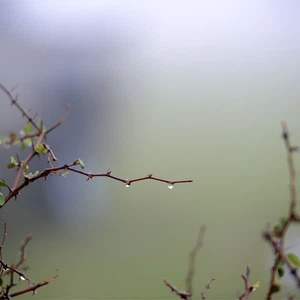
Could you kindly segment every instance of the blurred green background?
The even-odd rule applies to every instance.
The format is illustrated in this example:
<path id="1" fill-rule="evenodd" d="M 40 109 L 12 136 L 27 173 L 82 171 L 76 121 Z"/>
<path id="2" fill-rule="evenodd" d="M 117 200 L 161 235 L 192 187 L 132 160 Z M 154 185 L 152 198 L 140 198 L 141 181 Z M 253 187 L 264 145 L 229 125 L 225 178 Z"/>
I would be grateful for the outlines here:
<path id="1" fill-rule="evenodd" d="M 183 283 L 186 275 L 188 254 L 194 245 L 200 226 L 204 223 L 207 227 L 204 245 L 198 256 L 194 282 L 195 298 L 199 297 L 208 279 L 216 277 L 206 299 L 235 299 L 244 287 L 241 277 L 247 264 L 251 264 L 251 283 L 261 281 L 261 287 L 250 299 L 264 299 L 269 279 L 269 269 L 272 263 L 272 252 L 260 236 L 267 223 L 275 224 L 287 212 L 289 197 L 286 155 L 281 136 L 280 121 L 287 120 L 295 144 L 300 144 L 299 57 L 299 5 L 298 1 L 265 3 L 250 1 L 173 2 L 169 1 L 32 1 L 1 1 L 0 18 L 0 80 L 8 89 L 18 84 L 19 101 L 26 108 L 39 113 L 48 128 L 64 114 L 64 102 L 71 104 L 71 114 L 63 125 L 49 136 L 48 141 L 62 164 L 80 157 L 84 160 L 88 171 L 105 173 L 109 167 L 114 175 L 131 179 L 149 174 L 168 179 L 193 179 L 194 183 L 177 185 L 170 191 L 166 184 L 149 181 L 139 182 L 126 189 L 121 183 L 104 178 L 87 181 L 74 173 L 66 178 L 52 176 L 45 182 L 36 182 L 23 191 L 16 201 L 12 200 L 0 213 L 0 220 L 8 223 L 8 236 L 5 242 L 4 259 L 10 261 L 17 256 L 19 243 L 26 234 L 32 233 L 35 239 L 28 245 L 30 270 L 27 274 L 36 282 L 54 276 L 59 269 L 59 280 L 39 290 L 34 299 L 177 299 L 161 282 L 164 277 L 175 285 Z M 25 121 L 2 92 L 1 97 L 1 136 L 24 127 Z M 15 173 L 6 169 L 9 157 L 17 152 L 17 148 L 1 149 L 1 177 L 11 182 Z M 292 228 L 287 240 L 287 248 L 300 255 L 299 229 Z M 285 277 L 283 291 L 276 299 L 281 299 L 289 293 L 296 293 L 294 282 Z M 46 157 L 32 164 L 32 169 L 47 167 Z M 300 160 L 296 157 L 297 170 Z"/>

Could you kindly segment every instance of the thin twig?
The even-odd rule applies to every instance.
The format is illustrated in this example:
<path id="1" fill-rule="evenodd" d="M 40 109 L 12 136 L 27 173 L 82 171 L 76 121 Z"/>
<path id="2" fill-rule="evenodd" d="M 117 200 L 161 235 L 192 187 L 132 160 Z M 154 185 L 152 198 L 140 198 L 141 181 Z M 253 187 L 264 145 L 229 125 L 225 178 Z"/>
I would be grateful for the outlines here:
<path id="1" fill-rule="evenodd" d="M 106 177 L 122 182 L 126 185 L 130 186 L 131 184 L 135 182 L 147 180 L 151 180 L 158 181 L 173 185 L 181 183 L 189 183 L 194 181 L 192 180 L 177 180 L 173 181 L 156 177 L 155 178 L 152 174 L 148 174 L 147 176 L 129 180 L 111 175 L 111 171 L 104 173 L 94 173 L 94 174 L 75 169 L 71 168 L 72 167 L 67 167 L 66 169 L 71 171 L 85 176 L 89 179 L 91 179 L 95 177 Z"/>
<path id="2" fill-rule="evenodd" d="M 245 275 L 241 275 L 244 281 L 245 287 L 245 292 L 237 299 L 242 300 L 247 300 L 249 297 L 251 293 L 255 291 L 255 286 L 251 285 L 249 281 L 250 273 L 250 269 L 251 271 L 250 265 L 247 265 L 246 271 Z"/>
<path id="3" fill-rule="evenodd" d="M 167 287 L 168 286 L 171 290 L 171 291 L 177 294 L 181 299 L 187 300 L 193 295 L 189 292 L 185 291 L 179 291 L 177 287 L 175 286 L 174 286 L 165 279 L 163 279 L 163 281 Z"/>
<path id="4" fill-rule="evenodd" d="M 263 231 L 262 235 L 265 240 L 269 242 L 269 243 L 273 249 L 275 255 L 274 262 L 271 268 L 270 281 L 269 286 L 266 297 L 267 300 L 271 300 L 273 295 L 278 289 L 278 280 L 276 275 L 277 273 L 279 262 L 282 261 L 286 265 L 297 284 L 300 288 L 300 277 L 297 272 L 297 270 L 290 261 L 285 253 L 284 249 L 285 237 L 288 229 L 292 223 L 300 223 L 300 218 L 296 211 L 297 198 L 296 187 L 296 174 L 293 155 L 298 150 L 298 146 L 292 146 L 290 139 L 290 136 L 286 122 L 282 120 L 282 136 L 286 150 L 287 154 L 287 158 L 289 174 L 289 181 L 290 199 L 289 212 L 287 217 L 283 219 L 280 225 L 275 226 L 275 229 L 272 231 L 269 226 Z"/>
<path id="5" fill-rule="evenodd" d="M 7 224 L 5 222 L 1 222 L 2 225 L 3 223 L 3 235 L 0 247 L 0 259 L 2 259 L 2 253 L 3 245 L 7 236 Z M 1 269 L 1 275 L 2 273 L 3 269 L 2 271 Z"/>
<path id="6" fill-rule="evenodd" d="M 58 171 L 70 171 L 87 177 L 87 181 L 95 177 L 107 177 L 117 181 L 123 182 L 124 186 L 130 186 L 134 182 L 146 180 L 151 180 L 163 182 L 173 186 L 173 185 L 181 183 L 189 183 L 194 181 L 192 180 L 175 180 L 173 181 L 156 177 L 151 174 L 144 177 L 129 180 L 111 175 L 111 171 L 104 173 L 90 173 L 78 170 L 71 167 L 79 165 L 78 159 L 73 162 L 73 163 L 50 168 L 46 168 L 45 170 L 29 179 L 27 179 L 17 187 L 11 190 L 5 198 L 5 202 L 1 208 L 12 198 L 17 196 L 22 189 L 31 183 L 37 180 L 42 178 L 46 179 L 50 174 L 54 174 L 61 175 Z M 32 153 L 29 159 L 34 154 Z"/>
<path id="7" fill-rule="evenodd" d="M 296 174 L 293 157 L 293 152 L 297 151 L 298 147 L 292 146 L 290 142 L 289 134 L 287 126 L 287 123 L 284 121 L 282 121 L 282 129 L 283 131 L 282 135 L 285 143 L 286 149 L 288 156 L 287 158 L 288 162 L 290 177 L 290 211 L 293 212 L 295 208 L 297 200 L 296 189 L 295 185 L 296 179 Z"/>
<path id="8" fill-rule="evenodd" d="M 204 237 L 206 229 L 206 228 L 204 225 L 200 228 L 196 243 L 194 247 L 190 252 L 188 262 L 188 269 L 186 279 L 186 288 L 191 294 L 192 292 L 192 284 L 193 278 L 195 274 L 195 270 L 196 258 L 197 254 L 201 248 L 203 244 Z"/>
<path id="9" fill-rule="evenodd" d="M 12 265 L 7 264 L 4 260 L 2 260 L 1 258 L 0 263 L 4 271 L 8 272 L 15 273 L 21 278 L 24 280 L 26 280 L 30 281 L 30 278 L 28 277 L 22 272 L 18 270 Z M 14 284 L 12 283 L 11 285 L 13 286 Z"/>
<path id="10" fill-rule="evenodd" d="M 277 268 L 276 268 L 278 260 L 282 260 L 289 270 L 291 274 L 294 278 L 296 282 L 298 287 L 300 287 L 300 277 L 297 272 L 297 268 L 293 266 L 293 265 L 288 258 L 283 249 L 282 246 L 277 238 L 273 237 L 271 232 L 267 233 L 266 231 L 264 236 L 266 240 L 270 242 L 271 246 L 272 245 L 275 252 L 277 254 L 275 260 L 276 264 L 274 264 L 275 266 L 275 274 L 276 274 Z M 271 281 L 272 286 L 273 286 L 276 278 L 276 275 L 272 275 L 275 277 L 273 278 L 272 276 L 273 281 Z M 269 298 L 269 293 L 268 296 Z"/>
<path id="11" fill-rule="evenodd" d="M 49 133 L 53 130 L 57 128 L 59 126 L 63 124 L 68 115 L 70 111 L 70 105 L 65 103 L 66 111 L 66 112 L 61 119 L 50 128 L 51 129 L 46 130 L 45 134 L 47 135 Z"/>
<path id="12" fill-rule="evenodd" d="M 209 288 L 210 290 L 210 286 L 211 282 L 215 280 L 215 278 L 211 278 L 207 283 L 205 286 L 204 290 L 203 291 L 202 293 L 201 291 L 201 300 L 206 300 L 206 295 Z"/>
<path id="13" fill-rule="evenodd" d="M 32 291 L 35 292 L 36 292 L 37 289 L 48 284 L 56 279 L 58 275 L 56 275 L 56 276 L 47 280 L 45 280 L 39 283 L 32 285 L 31 285 L 28 287 L 12 293 L 8 294 L 7 296 L 11 298 L 14 297 L 27 293 Z M 6 298 L 2 297 L 1 299 L 8 299 Z"/>
<path id="14" fill-rule="evenodd" d="M 17 96 L 14 98 L 9 90 L 7 89 L 0 83 L 0 90 L 1 88 L 3 92 L 4 91 L 11 101 L 11 105 L 15 105 L 21 112 L 23 116 L 25 116 L 30 123 L 36 128 L 39 133 L 41 130 L 32 117 L 18 104 L 17 99 L 18 101 L 18 96 Z"/>
<path id="15" fill-rule="evenodd" d="M 15 268 L 18 268 L 26 262 L 26 260 L 25 249 L 28 243 L 32 240 L 33 236 L 31 235 L 27 235 L 22 241 L 19 248 L 20 250 L 20 256 L 19 261 L 15 264 Z"/>

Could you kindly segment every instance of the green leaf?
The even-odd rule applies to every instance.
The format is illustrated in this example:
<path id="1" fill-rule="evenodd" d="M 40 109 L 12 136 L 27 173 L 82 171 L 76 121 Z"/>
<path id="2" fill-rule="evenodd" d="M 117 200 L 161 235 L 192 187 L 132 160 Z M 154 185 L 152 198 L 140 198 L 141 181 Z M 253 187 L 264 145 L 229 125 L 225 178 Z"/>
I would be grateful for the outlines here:
<path id="1" fill-rule="evenodd" d="M 24 144 L 27 144 L 25 145 L 29 147 L 32 146 L 32 140 L 28 138 L 24 140 Z"/>
<path id="2" fill-rule="evenodd" d="M 283 260 L 280 259 L 277 264 L 276 266 L 279 268 L 279 267 L 283 267 L 284 265 L 284 264 Z"/>
<path id="3" fill-rule="evenodd" d="M 277 272 L 279 277 L 283 277 L 285 273 L 285 271 L 284 267 L 278 267 Z"/>
<path id="4" fill-rule="evenodd" d="M 79 157 L 78 161 L 82 170 L 83 169 L 85 168 L 85 164 Z"/>
<path id="5" fill-rule="evenodd" d="M 39 146 L 35 148 L 35 150 L 37 153 L 41 153 L 44 149 L 44 148 L 43 144 L 40 144 Z"/>
<path id="6" fill-rule="evenodd" d="M 5 203 L 5 199 L 2 193 L 0 191 L 0 206 L 1 206 Z"/>
<path id="7" fill-rule="evenodd" d="M 7 166 L 8 170 L 9 169 L 16 167 L 17 166 L 13 163 L 9 163 Z"/>
<path id="8" fill-rule="evenodd" d="M 18 164 L 14 157 L 12 156 L 9 158 L 11 159 L 11 163 L 14 163 L 17 167 Z"/>
<path id="9" fill-rule="evenodd" d="M 25 164 L 25 161 L 22 161 L 22 165 L 24 166 L 24 172 L 27 172 L 29 170 L 29 166 Z"/>
<path id="10" fill-rule="evenodd" d="M 293 253 L 289 253 L 287 256 L 292 263 L 297 267 L 300 267 L 300 261 L 298 257 Z"/>
<path id="11" fill-rule="evenodd" d="M 29 121 L 25 126 L 25 133 L 28 134 L 31 132 L 32 125 Z"/>
<path id="12" fill-rule="evenodd" d="M 20 149 L 23 150 L 26 148 L 25 144 L 22 142 L 20 145 Z"/>
<path id="13" fill-rule="evenodd" d="M 32 179 L 35 175 L 31 173 L 27 173 L 29 174 L 23 174 L 24 178 L 28 179 Z"/>
<path id="14" fill-rule="evenodd" d="M 61 175 L 64 177 L 68 177 L 66 176 L 70 175 L 70 172 L 66 172 Z"/>
<path id="15" fill-rule="evenodd" d="M 18 166 L 18 164 L 13 156 L 11 156 L 10 159 L 11 159 L 11 163 L 8 164 L 7 167 L 9 169 L 13 168 L 17 166 Z"/>
<path id="16" fill-rule="evenodd" d="M 0 286 L 3 286 L 3 281 L 1 277 L 0 280 Z"/>
<path id="17" fill-rule="evenodd" d="M 275 293 L 279 292 L 281 289 L 281 285 L 279 283 L 275 283 L 274 285 L 273 283 L 271 290 L 272 294 Z"/>
<path id="18" fill-rule="evenodd" d="M 259 281 L 257 282 L 253 285 L 252 286 L 254 290 L 258 289 L 260 286 L 260 282 Z"/>
<path id="19" fill-rule="evenodd" d="M 0 186 L 2 186 L 6 187 L 7 185 L 5 181 L 4 180 L 0 180 Z"/>

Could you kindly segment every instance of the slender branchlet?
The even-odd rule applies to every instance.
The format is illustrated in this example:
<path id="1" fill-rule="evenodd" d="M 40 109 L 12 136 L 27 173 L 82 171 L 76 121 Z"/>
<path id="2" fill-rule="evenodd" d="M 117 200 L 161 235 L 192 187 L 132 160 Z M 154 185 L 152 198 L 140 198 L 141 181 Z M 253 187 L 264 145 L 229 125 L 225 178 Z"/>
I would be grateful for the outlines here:
<path id="1" fill-rule="evenodd" d="M 194 248 L 190 251 L 188 261 L 188 267 L 186 279 L 186 288 L 191 294 L 192 292 L 192 284 L 195 273 L 196 265 L 196 257 L 203 244 L 204 237 L 206 229 L 206 227 L 205 226 L 201 226 Z"/>
<path id="2" fill-rule="evenodd" d="M 245 274 L 241 275 L 244 281 L 245 286 L 245 290 L 243 294 L 237 299 L 242 300 L 247 300 L 252 292 L 253 292 L 259 287 L 259 283 L 258 281 L 255 285 L 251 285 L 249 281 L 250 277 L 250 269 L 251 271 L 250 265 L 247 265 L 246 272 Z"/>
<path id="3" fill-rule="evenodd" d="M 275 255 L 273 264 L 271 268 L 270 282 L 266 298 L 268 300 L 272 299 L 273 294 L 277 293 L 281 288 L 280 279 L 284 274 L 284 266 L 287 267 L 291 275 L 295 280 L 298 287 L 300 287 L 300 276 L 297 272 L 298 264 L 297 266 L 298 260 L 297 256 L 291 253 L 287 253 L 284 249 L 285 240 L 286 234 L 291 224 L 296 223 L 300 223 L 300 218 L 296 211 L 297 198 L 296 187 L 296 174 L 294 162 L 294 153 L 300 149 L 296 146 L 291 145 L 290 134 L 288 130 L 287 124 L 284 120 L 282 123 L 282 136 L 286 150 L 289 174 L 289 185 L 290 197 L 289 210 L 287 216 L 281 219 L 280 223 L 272 229 L 269 224 L 262 234 L 263 238 L 269 243 L 272 248 Z"/>
<path id="4" fill-rule="evenodd" d="M 18 100 L 18 95 L 15 97 L 12 96 L 12 92 L 16 87 L 11 90 L 8 90 L 5 86 L 0 83 L 0 89 L 7 95 L 11 102 L 11 105 L 15 105 L 19 110 L 22 114 L 23 117 L 27 117 L 26 118 L 35 128 L 39 133 L 41 130 L 37 124 L 31 116 L 19 105 Z"/>
<path id="5" fill-rule="evenodd" d="M 10 293 L 3 295 L 6 297 L 1 298 L 0 296 L 0 299 L 7 299 L 21 295 L 29 292 L 33 292 L 33 294 L 35 294 L 37 293 L 37 289 L 50 283 L 55 280 L 56 280 L 57 276 L 56 274 L 56 276 L 38 283 L 36 284 L 29 285 L 27 288 L 21 289 L 15 292 Z"/>
<path id="6" fill-rule="evenodd" d="M 192 286 L 193 280 L 195 273 L 196 257 L 199 251 L 202 247 L 206 228 L 205 226 L 201 226 L 196 242 L 194 248 L 190 251 L 189 255 L 188 264 L 188 269 L 186 279 L 186 291 L 180 291 L 177 286 L 172 285 L 170 282 L 165 279 L 163 279 L 163 281 L 171 290 L 173 292 L 182 299 L 189 300 L 191 299 L 192 295 Z M 206 295 L 208 290 L 210 287 L 211 282 L 215 280 L 215 278 L 211 278 L 207 283 L 205 286 L 205 288 L 201 294 L 201 300 L 206 299 Z"/>
<path id="7" fill-rule="evenodd" d="M 193 295 L 189 292 L 185 291 L 180 291 L 178 288 L 178 286 L 175 286 L 173 285 L 165 279 L 163 279 L 164 284 L 170 288 L 172 292 L 173 292 L 181 298 L 182 299 L 187 300 Z"/>
<path id="8" fill-rule="evenodd" d="M 0 259 L 2 259 L 2 251 L 5 240 L 7 236 L 7 224 L 4 222 L 0 222 L 1 225 L 2 223 L 3 227 L 3 233 L 2 240 L 0 246 Z"/>
<path id="9" fill-rule="evenodd" d="M 206 295 L 209 289 L 210 289 L 210 284 L 213 283 L 211 282 L 215 280 L 215 278 L 213 278 L 209 279 L 209 280 L 205 286 L 204 290 L 201 292 L 201 300 L 206 300 Z"/>

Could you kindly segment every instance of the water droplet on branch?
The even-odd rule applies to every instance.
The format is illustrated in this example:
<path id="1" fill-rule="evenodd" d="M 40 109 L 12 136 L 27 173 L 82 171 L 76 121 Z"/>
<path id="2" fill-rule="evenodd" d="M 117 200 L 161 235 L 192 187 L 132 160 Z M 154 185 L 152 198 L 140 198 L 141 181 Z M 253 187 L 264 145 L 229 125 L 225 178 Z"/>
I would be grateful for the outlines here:
<path id="1" fill-rule="evenodd" d="M 129 186 L 130 188 L 130 183 L 131 182 L 128 181 L 124 182 L 124 186 L 128 188 Z"/>
<path id="2" fill-rule="evenodd" d="M 169 189 L 173 189 L 174 188 L 174 184 L 170 183 L 168 183 L 168 187 Z"/>

